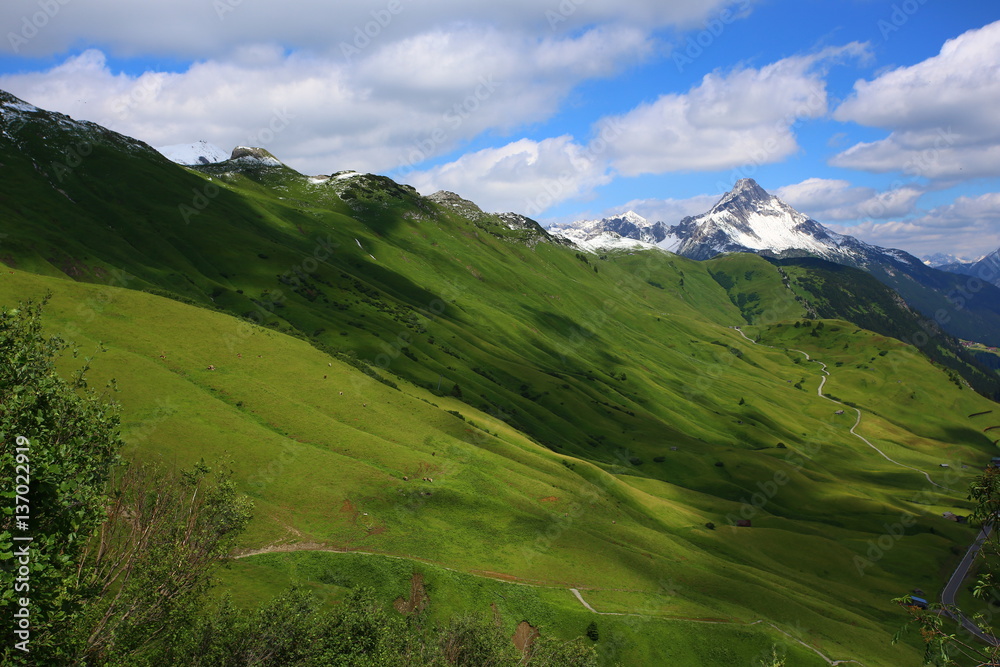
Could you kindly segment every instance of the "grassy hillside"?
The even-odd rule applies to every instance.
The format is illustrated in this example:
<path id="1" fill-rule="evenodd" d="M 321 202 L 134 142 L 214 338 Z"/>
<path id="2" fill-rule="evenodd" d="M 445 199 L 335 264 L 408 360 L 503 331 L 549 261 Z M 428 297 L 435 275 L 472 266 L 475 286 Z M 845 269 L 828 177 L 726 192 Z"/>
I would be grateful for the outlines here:
<path id="1" fill-rule="evenodd" d="M 106 342 L 95 366 L 100 374 L 117 377 L 126 416 L 126 435 L 138 457 L 160 457 L 179 463 L 228 455 L 260 511 L 246 547 L 302 543 L 401 555 L 470 573 L 527 580 L 560 590 L 563 607 L 573 585 L 600 611 L 733 620 L 743 624 L 763 618 L 785 629 L 806 626 L 812 642 L 828 654 L 882 656 L 883 664 L 898 664 L 901 648 L 883 645 L 897 615 L 885 600 L 915 584 L 933 591 L 950 561 L 949 544 L 962 544 L 972 532 L 936 519 L 937 510 L 953 508 L 962 491 L 924 497 L 925 480 L 885 462 L 850 437 L 814 389 L 818 370 L 795 361 L 800 355 L 734 341 L 733 347 L 759 366 L 771 365 L 788 379 L 763 375 L 738 411 L 748 431 L 779 420 L 775 406 L 794 398 L 816 415 L 812 437 L 787 429 L 786 449 L 705 443 L 672 451 L 661 439 L 643 443 L 666 460 L 597 465 L 584 459 L 557 456 L 495 418 L 402 381 L 395 391 L 303 342 L 257 327 L 235 355 L 226 351 L 225 333 L 241 324 L 223 315 L 132 291 L 74 283 L 17 272 L 3 274 L 0 292 L 4 301 L 54 291 L 49 310 L 53 331 L 73 331 L 85 350 Z M 893 401 L 864 424 L 898 460 L 932 471 L 939 459 L 974 461 L 988 452 L 977 433 L 948 431 L 959 421 L 947 413 L 921 432 Z M 988 403 L 971 392 L 926 376 L 935 371 L 897 342 L 829 323 L 830 355 L 877 361 L 922 389 L 918 404 L 954 404 L 956 414 L 970 414 Z M 906 536 L 906 549 L 892 550 L 859 575 L 854 560 L 903 510 L 919 517 Z M 254 559 L 242 560 L 232 575 L 244 589 L 261 580 Z M 803 350 L 816 341 L 800 327 L 775 328 Z M 851 401 L 870 371 L 853 370 L 860 378 L 831 390 Z M 752 516 L 752 530 L 726 527 L 726 516 Z M 758 510 L 751 495 L 784 480 L 788 477 Z M 555 633 L 580 633 L 568 616 L 553 624 Z M 694 651 L 706 635 L 696 626 L 686 650 Z M 654 655 L 655 643 L 635 646 L 635 655 Z M 942 441 L 959 435 L 965 444 L 946 451 Z M 850 592 L 835 616 L 829 599 Z M 762 630 L 754 645 L 782 637 Z M 801 391 L 788 380 L 805 380 Z M 773 391 L 779 400 L 760 399 Z"/>
<path id="2" fill-rule="evenodd" d="M 822 664 L 822 659 L 783 632 L 835 659 L 857 659 L 867 665 L 918 664 L 916 647 L 887 643 L 904 616 L 887 601 L 913 588 L 938 591 L 973 530 L 941 519 L 940 512 L 964 508 L 966 483 L 995 448 L 966 417 L 994 406 L 900 341 L 839 320 L 804 320 L 811 303 L 761 258 L 740 256 L 701 263 L 652 251 L 590 256 L 489 215 L 442 206 L 382 177 L 358 175 L 322 180 L 244 160 L 196 173 L 168 163 L 140 145 L 47 115 L 0 135 L 0 234 L 0 302 L 52 293 L 48 327 L 98 354 L 94 378 L 117 378 L 131 456 L 178 463 L 227 457 L 259 510 L 244 549 L 294 551 L 247 556 L 231 570 L 225 584 L 247 601 L 274 589 L 274 582 L 302 579 L 335 597 L 345 586 L 375 582 L 391 598 L 405 590 L 414 571 L 426 577 L 439 612 L 496 602 L 505 624 L 527 620 L 558 636 L 577 636 L 591 619 L 602 627 L 598 646 L 608 664 L 752 664 L 772 643 L 790 647 L 790 664 Z M 851 433 L 854 411 L 818 394 L 821 370 L 797 349 L 824 361 L 832 374 L 822 391 L 863 411 L 857 430 L 896 464 Z M 94 145 L 68 174 L 59 168 L 67 147 L 85 140 Z M 637 616 L 599 616 L 582 606 L 572 587 L 596 610 Z M 321 553 L 332 548 L 378 555 Z"/>

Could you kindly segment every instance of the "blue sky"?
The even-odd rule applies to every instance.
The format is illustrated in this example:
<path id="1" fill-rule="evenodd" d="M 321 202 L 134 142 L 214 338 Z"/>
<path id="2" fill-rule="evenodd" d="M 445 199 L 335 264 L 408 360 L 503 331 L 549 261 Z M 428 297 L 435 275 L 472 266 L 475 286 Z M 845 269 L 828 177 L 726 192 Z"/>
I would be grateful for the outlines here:
<path id="1" fill-rule="evenodd" d="M 388 174 L 425 192 L 450 189 L 490 210 L 522 212 L 547 223 L 597 217 L 631 208 L 650 219 L 671 223 L 706 210 L 738 177 L 752 176 L 765 188 L 834 229 L 923 256 L 938 252 L 977 257 L 1000 245 L 1000 4 L 977 1 L 785 0 L 559 0 L 472 4 L 461 0 L 382 0 L 339 6 L 320 0 L 157 0 L 127 4 L 112 0 L 7 0 L 0 10 L 0 87 L 36 105 L 91 120 L 159 146 L 205 140 L 228 150 L 239 144 L 263 145 L 291 166 L 311 175 L 350 169 Z"/>

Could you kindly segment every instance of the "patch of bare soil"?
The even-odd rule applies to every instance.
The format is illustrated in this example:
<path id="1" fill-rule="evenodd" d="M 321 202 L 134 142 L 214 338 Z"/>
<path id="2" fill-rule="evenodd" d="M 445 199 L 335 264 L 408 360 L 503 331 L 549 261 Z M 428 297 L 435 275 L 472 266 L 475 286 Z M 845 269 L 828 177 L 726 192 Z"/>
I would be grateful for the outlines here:
<path id="1" fill-rule="evenodd" d="M 541 635 L 538 630 L 525 621 L 523 621 L 518 624 L 512 637 L 512 641 L 525 660 L 529 655 L 533 641 Z"/>
<path id="2" fill-rule="evenodd" d="M 411 591 L 409 600 L 405 600 L 401 597 L 397 598 L 393 604 L 396 610 L 405 615 L 409 615 L 425 610 L 429 604 L 429 597 L 426 592 L 423 583 L 423 575 L 418 573 L 414 573 L 411 578 Z"/>

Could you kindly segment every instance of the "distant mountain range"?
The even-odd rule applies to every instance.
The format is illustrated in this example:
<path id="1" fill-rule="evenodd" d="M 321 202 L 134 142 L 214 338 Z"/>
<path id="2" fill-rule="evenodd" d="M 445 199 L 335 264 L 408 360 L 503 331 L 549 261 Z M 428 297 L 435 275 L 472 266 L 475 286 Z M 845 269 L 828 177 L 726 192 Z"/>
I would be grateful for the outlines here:
<path id="1" fill-rule="evenodd" d="M 940 265 L 938 268 L 942 270 L 978 278 L 996 285 L 1000 286 L 1000 249 L 999 249 L 975 261 L 967 262 L 958 261 Z"/>
<path id="2" fill-rule="evenodd" d="M 767 192 L 751 178 L 740 179 L 707 213 L 685 218 L 675 225 L 649 221 L 632 211 L 599 220 L 587 220 L 551 227 L 550 232 L 572 241 L 582 248 L 593 252 L 616 248 L 661 248 L 692 259 L 703 260 L 727 253 L 749 252 L 773 259 L 813 257 L 864 270 L 898 292 L 910 306 L 954 335 L 966 339 L 1000 345 L 1000 260 L 1000 250 L 972 264 L 945 264 L 937 270 L 905 251 L 874 246 L 851 236 L 836 233 Z M 922 332 L 913 332 L 918 341 Z"/>
<path id="3" fill-rule="evenodd" d="M 922 261 L 927 265 L 933 268 L 940 268 L 948 265 L 960 263 L 971 263 L 979 260 L 960 257 L 952 254 L 944 253 L 935 253 L 921 257 Z"/>

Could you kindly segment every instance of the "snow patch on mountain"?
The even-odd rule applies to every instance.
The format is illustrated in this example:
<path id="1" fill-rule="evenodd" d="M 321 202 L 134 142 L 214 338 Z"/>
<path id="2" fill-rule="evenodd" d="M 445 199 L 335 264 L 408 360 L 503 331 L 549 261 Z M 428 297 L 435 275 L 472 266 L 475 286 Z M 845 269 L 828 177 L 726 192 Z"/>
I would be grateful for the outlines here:
<path id="1" fill-rule="evenodd" d="M 681 239 L 663 222 L 650 223 L 647 219 L 633 211 L 626 212 L 596 220 L 585 220 L 572 223 L 551 225 L 549 233 L 565 238 L 586 249 L 631 247 L 638 248 L 658 248 L 672 251 L 679 246 Z M 629 241 L 637 242 L 629 245 Z"/>
<path id="2" fill-rule="evenodd" d="M 613 231 L 602 231 L 584 238 L 581 237 L 575 240 L 567 236 L 563 237 L 574 241 L 577 246 L 583 250 L 596 254 L 602 251 L 615 250 L 641 250 L 658 249 L 656 245 L 638 240 L 624 237 Z"/>
<path id="3" fill-rule="evenodd" d="M 217 163 L 229 159 L 229 154 L 216 146 L 203 140 L 188 144 L 178 144 L 155 148 L 166 158 L 178 164 L 188 166 Z"/>
<path id="4" fill-rule="evenodd" d="M 252 166 L 280 167 L 284 164 L 265 149 L 257 147 L 237 146 L 233 151 L 229 159 L 232 162 Z"/>

